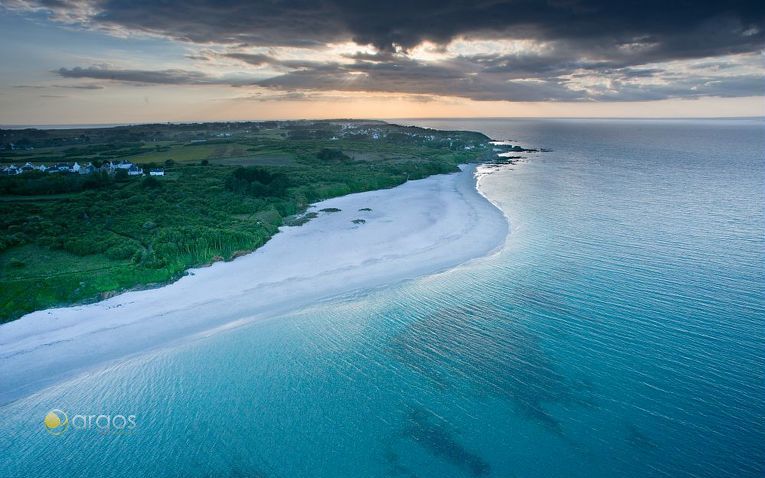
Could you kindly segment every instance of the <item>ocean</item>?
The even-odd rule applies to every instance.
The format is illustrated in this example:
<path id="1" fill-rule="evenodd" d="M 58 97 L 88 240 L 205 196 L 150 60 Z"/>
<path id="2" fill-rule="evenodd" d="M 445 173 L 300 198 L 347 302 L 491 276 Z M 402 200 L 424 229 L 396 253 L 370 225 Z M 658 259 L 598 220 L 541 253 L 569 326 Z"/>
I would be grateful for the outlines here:
<path id="1" fill-rule="evenodd" d="M 445 272 L 316 304 L 293 314 L 247 325 L 116 363 L 0 408 L 0 477 L 120 476 L 192 477 L 762 477 L 765 470 L 765 122 L 759 120 L 416 120 L 409 123 L 443 129 L 470 129 L 526 147 L 550 148 L 553 152 L 528 154 L 517 164 L 483 170 L 480 190 L 510 218 L 510 233 L 502 250 Z M 50 409 L 64 410 L 71 425 L 57 437 L 46 431 L 42 421 Z M 132 415 L 134 426 L 123 426 Z"/>

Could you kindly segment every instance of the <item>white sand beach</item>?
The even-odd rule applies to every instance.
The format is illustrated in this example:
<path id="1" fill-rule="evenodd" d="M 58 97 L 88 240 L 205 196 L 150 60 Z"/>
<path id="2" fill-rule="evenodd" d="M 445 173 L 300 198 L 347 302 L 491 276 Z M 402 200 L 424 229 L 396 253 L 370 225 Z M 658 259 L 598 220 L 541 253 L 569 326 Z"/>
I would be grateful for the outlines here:
<path id="1" fill-rule="evenodd" d="M 503 245 L 508 233 L 508 223 L 502 213 L 477 191 L 474 166 L 466 166 L 461 173 L 435 176 L 407 183 L 396 188 L 349 195 L 321 202 L 311 208 L 320 215 L 302 226 L 286 227 L 261 249 L 233 261 L 196 269 L 176 282 L 157 289 L 128 292 L 98 303 L 38 311 L 0 327 L 0 404 L 4 404 L 69 377 L 128 356 L 169 345 L 220 329 L 279 315 L 331 297 L 376 287 L 441 271 L 492 252 Z M 339 208 L 340 212 L 318 212 L 326 208 Z M 353 223 L 362 218 L 366 223 Z"/>

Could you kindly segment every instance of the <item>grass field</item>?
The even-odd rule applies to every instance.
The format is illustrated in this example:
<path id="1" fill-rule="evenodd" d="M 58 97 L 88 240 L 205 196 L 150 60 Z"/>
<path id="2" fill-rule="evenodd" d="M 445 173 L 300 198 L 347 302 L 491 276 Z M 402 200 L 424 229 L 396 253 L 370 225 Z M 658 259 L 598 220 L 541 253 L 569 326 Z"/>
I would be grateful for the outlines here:
<path id="1" fill-rule="evenodd" d="M 252 153 L 247 156 L 234 157 L 218 159 L 214 159 L 210 162 L 216 164 L 234 166 L 287 166 L 296 165 L 295 156 L 288 153 Z"/>
<path id="2" fill-rule="evenodd" d="M 106 297 L 109 291 L 123 290 L 139 283 L 146 284 L 165 280 L 166 276 L 160 271 L 143 270 L 138 271 L 129 260 L 118 260 L 110 259 L 101 254 L 78 256 L 67 252 L 34 245 L 24 245 L 0 253 L 0 282 L 2 286 L 2 301 L 0 305 L 0 315 L 11 318 L 15 311 L 28 311 L 49 307 L 56 304 L 63 304 L 85 300 L 95 300 Z"/>
<path id="3" fill-rule="evenodd" d="M 63 193 L 61 194 L 35 195 L 24 196 L 6 195 L 0 195 L 0 201 L 6 202 L 27 203 L 33 203 L 41 201 L 58 201 L 64 199 L 72 198 L 77 195 L 74 193 Z"/>

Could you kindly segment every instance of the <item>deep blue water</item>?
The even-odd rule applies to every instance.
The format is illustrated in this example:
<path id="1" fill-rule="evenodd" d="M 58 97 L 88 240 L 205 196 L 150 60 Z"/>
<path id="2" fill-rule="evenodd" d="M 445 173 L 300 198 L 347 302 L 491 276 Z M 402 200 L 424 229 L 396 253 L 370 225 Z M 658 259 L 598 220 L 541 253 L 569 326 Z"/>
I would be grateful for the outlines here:
<path id="1" fill-rule="evenodd" d="M 145 355 L 53 388 L 0 409 L 0 477 L 47 476 L 472 477 L 649 477 L 761 477 L 765 472 L 765 123 L 754 121 L 429 120 L 417 124 L 450 129 L 470 129 L 555 151 L 529 156 L 527 162 L 493 171 L 481 187 L 511 218 L 511 233 L 502 252 L 441 274 L 318 305 L 309 310 L 222 333 L 169 350 Z M 138 426 L 128 433 L 70 430 L 58 437 L 46 434 L 40 420 L 51 407 L 74 413 L 136 414 Z"/>

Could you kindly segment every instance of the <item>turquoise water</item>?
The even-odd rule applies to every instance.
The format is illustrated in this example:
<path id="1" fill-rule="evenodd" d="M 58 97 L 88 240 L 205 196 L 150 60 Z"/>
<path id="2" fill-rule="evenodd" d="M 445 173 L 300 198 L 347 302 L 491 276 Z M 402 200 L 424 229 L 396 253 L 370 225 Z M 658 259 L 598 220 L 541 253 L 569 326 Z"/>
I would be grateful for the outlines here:
<path id="1" fill-rule="evenodd" d="M 292 315 L 236 329 L 132 359 L 0 408 L 0 476 L 307 477 L 420 477 L 651 476 L 758 477 L 765 472 L 765 124 L 752 121 L 608 121 L 452 120 L 417 122 L 438 128 L 469 129 L 555 150 L 485 176 L 481 187 L 511 218 L 511 234 L 502 252 L 447 272 L 360 295 L 324 303 Z M 41 420 L 52 407 L 74 414 L 137 415 L 133 430 L 68 429 L 58 437 L 47 434 Z"/>

